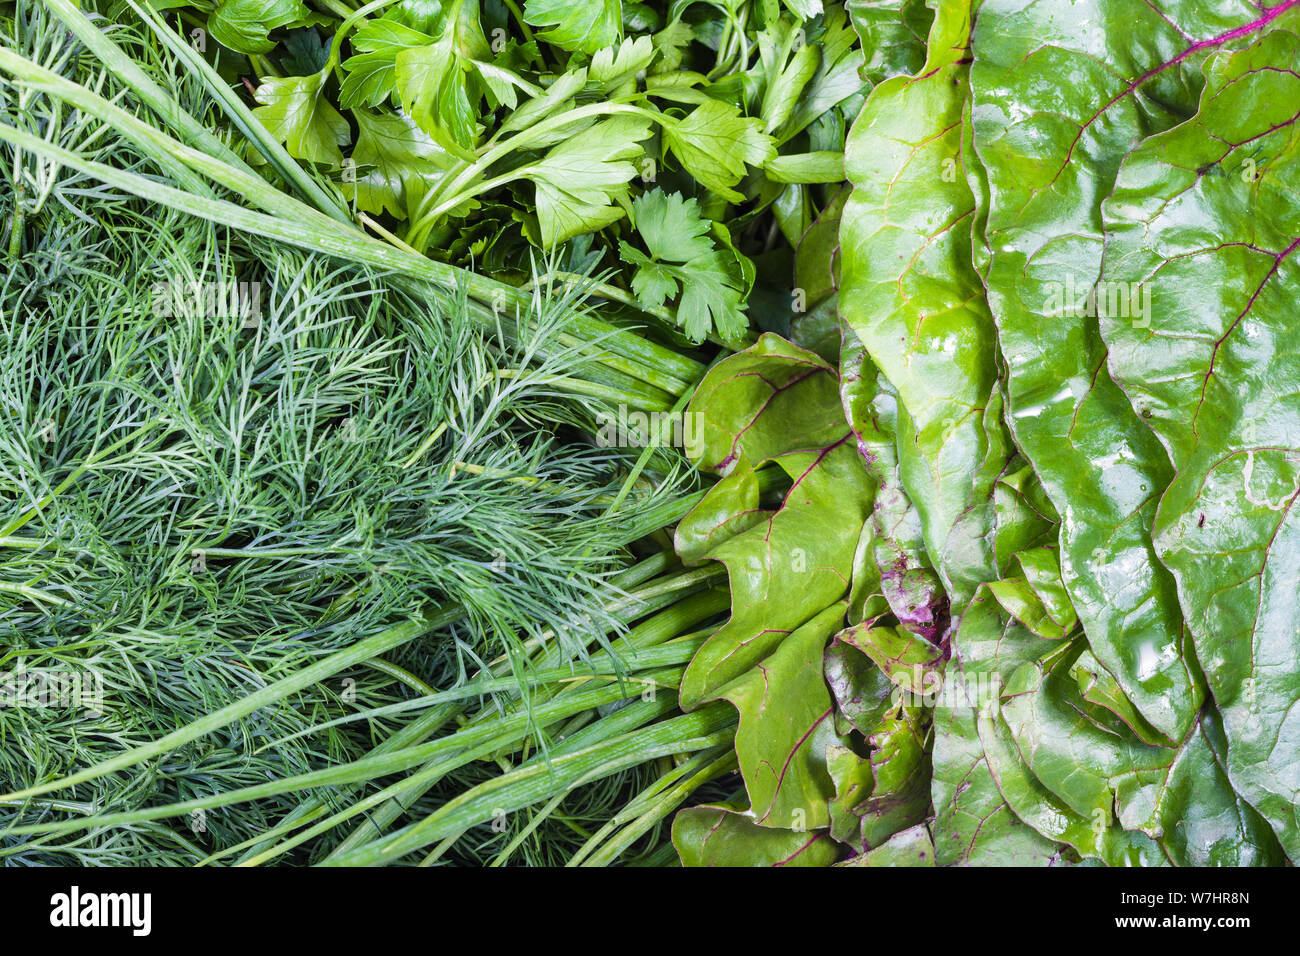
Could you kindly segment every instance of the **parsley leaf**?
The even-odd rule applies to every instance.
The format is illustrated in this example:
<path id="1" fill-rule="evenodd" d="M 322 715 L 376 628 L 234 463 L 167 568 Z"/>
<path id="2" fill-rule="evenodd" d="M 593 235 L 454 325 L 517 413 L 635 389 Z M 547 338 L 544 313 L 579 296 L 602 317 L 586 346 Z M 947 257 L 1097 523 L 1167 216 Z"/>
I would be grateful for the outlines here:
<path id="1" fill-rule="evenodd" d="M 598 230 L 623 217 L 622 209 L 610 203 L 626 195 L 627 184 L 639 171 L 630 161 L 643 153 L 640 143 L 650 135 L 650 120 L 637 116 L 616 116 L 594 125 L 552 148 L 542 160 L 522 169 L 519 173 L 536 183 L 536 206 L 542 242 L 548 249 L 577 235 Z"/>
<path id="2" fill-rule="evenodd" d="M 449 148 L 466 150 L 473 145 L 476 138 L 476 112 L 471 101 L 467 75 L 455 52 L 454 37 L 450 32 L 446 32 L 433 43 L 404 50 L 396 58 L 396 83 L 403 106 L 422 129 Z"/>
<path id="3" fill-rule="evenodd" d="M 363 23 L 351 40 L 353 48 L 359 52 L 348 58 L 342 65 L 346 75 L 340 87 L 340 106 L 350 109 L 362 104 L 375 108 L 395 92 L 396 84 L 395 73 L 397 56 L 404 50 L 425 45 L 433 41 L 431 36 L 394 20 L 383 18 Z"/>
<path id="4" fill-rule="evenodd" d="M 276 45 L 268 38 L 271 31 L 293 24 L 305 24 L 315 18 L 300 0 L 221 0 L 211 14 L 208 21 L 208 30 L 218 42 L 230 49 L 243 54 L 264 54 L 274 49 Z"/>
<path id="5" fill-rule="evenodd" d="M 632 290 L 642 304 L 649 307 L 659 307 L 678 293 L 678 273 L 670 266 L 658 263 L 625 242 L 620 241 L 620 255 L 623 260 L 637 267 L 631 282 Z"/>
<path id="6" fill-rule="evenodd" d="M 678 19 L 674 19 L 652 37 L 652 41 L 659 58 L 653 70 L 660 73 L 675 71 L 680 68 L 686 49 L 694 38 L 694 30 L 690 25 Z"/>
<path id="7" fill-rule="evenodd" d="M 355 183 L 344 182 L 345 195 L 355 200 L 359 208 L 372 213 L 389 212 L 401 219 L 417 207 L 420 199 L 436 181 L 437 176 L 451 167 L 455 161 L 404 113 L 375 113 L 359 109 L 353 112 L 358 124 L 357 144 L 352 154 L 357 173 Z"/>
<path id="8" fill-rule="evenodd" d="M 619 40 L 622 32 L 622 0 L 528 0 L 525 6 L 525 19 L 529 24 L 551 28 L 539 34 L 540 38 L 569 51 L 593 54 Z"/>
<path id="9" fill-rule="evenodd" d="M 351 42 L 357 53 L 344 62 L 345 77 L 340 89 L 340 102 L 346 109 L 364 105 L 375 108 L 391 95 L 425 132 L 441 145 L 467 159 L 478 135 L 478 108 L 485 95 L 494 106 L 503 103 L 512 108 L 517 103 L 513 85 L 519 80 L 511 71 L 488 62 L 491 52 L 477 18 L 476 3 L 456 3 L 444 14 L 439 25 L 426 32 L 398 19 L 385 17 L 362 24 Z M 429 16 L 415 19 L 423 27 L 429 27 Z"/>
<path id="10" fill-rule="evenodd" d="M 709 98 L 683 118 L 667 124 L 664 129 L 665 143 L 687 172 L 711 191 L 734 203 L 742 202 L 745 197 L 733 188 L 746 173 L 746 164 L 763 167 L 775 154 L 775 146 L 771 137 L 765 134 L 760 119 L 742 116 L 736 106 Z"/>
<path id="11" fill-rule="evenodd" d="M 632 201 L 635 226 L 649 252 L 649 256 L 624 241 L 619 242 L 620 258 L 637 268 L 631 283 L 634 294 L 646 307 L 659 307 L 682 291 L 676 310 L 678 323 L 690 339 L 699 343 L 714 329 L 723 340 L 741 336 L 748 325 L 742 304 L 746 291 L 745 270 L 728 243 L 720 251 L 710 235 L 715 226 L 703 217 L 696 200 L 654 189 Z"/>
<path id="12" fill-rule="evenodd" d="M 696 199 L 685 199 L 677 193 L 669 194 L 657 189 L 637 198 L 634 203 L 635 220 L 637 228 L 651 255 L 657 260 L 685 262 L 713 251 L 713 242 L 708 237 L 710 223 L 702 217 Z"/>
<path id="13" fill-rule="evenodd" d="M 701 341 L 712 327 L 723 340 L 739 337 L 747 329 L 747 320 L 744 314 L 743 293 L 734 260 L 720 252 L 715 252 L 686 264 L 682 270 L 684 291 L 677 308 L 678 321 L 688 337 L 695 341 Z"/>
<path id="14" fill-rule="evenodd" d="M 629 37 L 619 45 L 614 45 L 600 50 L 593 56 L 590 66 L 590 80 L 609 90 L 615 89 L 633 78 L 648 67 L 655 54 L 655 49 L 652 37 L 642 36 L 634 39 Z"/>
<path id="15" fill-rule="evenodd" d="M 348 123 L 331 105 L 322 92 L 324 74 L 313 74 L 308 76 L 266 77 L 255 92 L 256 100 L 262 105 L 253 110 L 253 115 L 285 146 L 290 155 L 298 159 L 335 166 L 343 162 L 340 147 L 349 143 L 350 133 Z"/>

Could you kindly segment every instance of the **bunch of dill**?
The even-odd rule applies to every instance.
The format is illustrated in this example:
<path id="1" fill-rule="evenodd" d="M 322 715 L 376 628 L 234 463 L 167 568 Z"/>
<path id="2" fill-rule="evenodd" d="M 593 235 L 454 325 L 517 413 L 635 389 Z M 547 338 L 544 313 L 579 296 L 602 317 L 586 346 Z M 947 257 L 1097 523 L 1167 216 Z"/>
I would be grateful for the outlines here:
<path id="1" fill-rule="evenodd" d="M 0 284 L 0 674 L 81 674 L 96 693 L 72 706 L 0 707 L 0 791 L 17 791 L 106 762 L 205 718 L 363 637 L 423 621 L 392 653 L 311 684 L 173 749 L 48 795 L 0 806 L 2 825 L 34 827 L 67 813 L 123 812 L 214 795 L 359 759 L 419 717 L 399 707 L 366 720 L 340 720 L 362 706 L 379 712 L 430 687 L 455 685 L 502 653 L 516 662 L 526 646 L 553 645 L 562 660 L 583 655 L 625 626 L 610 610 L 611 574 L 627 562 L 628 527 L 657 527 L 689 478 L 669 465 L 646 495 L 618 496 L 630 461 L 577 438 L 599 412 L 599 402 L 555 390 L 582 359 L 562 349 L 538 350 L 580 301 L 540 284 L 527 317 L 504 316 L 498 335 L 471 321 L 464 293 L 421 293 L 362 268 L 240 233 L 130 197 L 20 147 L 0 150 L 3 280 Z M 0 856 L 17 863 L 193 863 L 269 830 L 302 802 L 289 791 L 182 817 L 32 836 L 0 834 Z M 32 88 L 0 90 L 0 120 L 92 160 L 156 179 L 164 172 L 113 131 Z M 29 4 L 4 44 L 144 116 L 146 111 L 83 61 L 65 31 Z M 201 90 L 178 81 L 175 95 L 199 116 L 208 108 Z M 309 842 L 292 859 L 320 856 Z"/>

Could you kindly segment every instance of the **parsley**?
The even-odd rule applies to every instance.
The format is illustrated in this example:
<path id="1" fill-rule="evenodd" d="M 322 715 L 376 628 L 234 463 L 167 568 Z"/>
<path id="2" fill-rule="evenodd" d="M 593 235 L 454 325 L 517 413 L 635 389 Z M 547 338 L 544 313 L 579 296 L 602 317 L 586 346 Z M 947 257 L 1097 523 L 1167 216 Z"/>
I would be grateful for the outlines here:
<path id="1" fill-rule="evenodd" d="M 775 155 L 775 146 L 772 138 L 764 133 L 762 120 L 743 116 L 734 105 L 707 98 L 687 116 L 665 127 L 665 142 L 687 172 L 710 190 L 734 203 L 743 202 L 744 196 L 733 188 L 745 174 L 747 164 L 761 167 Z"/>
<path id="2" fill-rule="evenodd" d="M 324 74 L 313 74 L 308 76 L 267 77 L 256 91 L 256 99 L 261 105 L 252 113 L 286 148 L 292 157 L 337 167 L 343 159 L 340 147 L 349 143 L 349 125 L 322 94 Z"/>
<path id="3" fill-rule="evenodd" d="M 681 292 L 676 308 L 677 322 L 689 338 L 699 343 L 713 330 L 724 340 L 742 335 L 747 327 L 743 301 L 746 292 L 744 274 L 736 254 L 728 248 L 719 250 L 711 234 L 715 226 L 703 218 L 696 200 L 654 189 L 633 201 L 633 214 L 637 231 L 649 252 L 648 256 L 625 241 L 619 241 L 620 258 L 636 267 L 631 286 L 641 304 L 657 309 Z"/>

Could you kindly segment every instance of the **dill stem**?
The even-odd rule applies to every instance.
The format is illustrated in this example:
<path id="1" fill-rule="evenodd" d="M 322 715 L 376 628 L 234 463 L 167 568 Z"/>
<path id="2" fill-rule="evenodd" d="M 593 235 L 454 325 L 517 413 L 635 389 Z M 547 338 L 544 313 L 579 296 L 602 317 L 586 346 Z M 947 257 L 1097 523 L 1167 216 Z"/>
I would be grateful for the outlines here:
<path id="1" fill-rule="evenodd" d="M 8 246 L 8 254 L 11 259 L 17 259 L 21 253 L 22 235 L 24 224 L 24 186 L 20 183 L 15 190 L 13 214 L 11 218 L 11 231 Z"/>
<path id="2" fill-rule="evenodd" d="M 634 731 L 552 759 L 534 761 L 462 793 L 425 818 L 394 833 L 346 852 L 331 855 L 322 865 L 343 866 L 370 866 L 390 861 L 492 817 L 495 811 L 514 812 L 536 801 L 537 796 L 569 791 L 575 785 L 604 777 L 664 754 L 688 753 L 730 743 L 734 734 L 735 710 L 727 703 L 712 703 L 688 714 L 668 719 L 649 730 Z"/>
<path id="3" fill-rule="evenodd" d="M 463 705 L 458 702 L 451 702 L 422 715 L 371 750 L 369 755 L 380 755 L 421 743 L 440 729 L 448 720 L 455 719 L 463 726 L 466 721 L 463 715 Z M 617 587 L 630 588 L 642 583 L 665 571 L 675 563 L 675 555 L 661 553 L 645 560 L 616 576 L 612 583 Z M 288 814 L 276 832 L 291 830 L 316 818 L 328 810 L 317 796 L 312 796 Z M 250 849 L 238 862 L 242 864 L 250 862 L 270 848 L 271 839 L 268 835 L 267 839 L 248 841 L 238 849 Z M 508 660 L 502 659 L 490 666 L 488 674 L 501 674 L 506 672 Z M 404 809 L 399 803 L 395 808 L 399 814 Z M 379 813 L 384 814 L 385 808 L 381 807 Z"/>
<path id="4" fill-rule="evenodd" d="M 725 605 L 725 599 L 712 604 L 696 595 L 693 599 L 678 602 L 636 627 L 619 642 L 628 649 L 653 646 L 680 634 Z M 411 787 L 402 791 L 366 817 L 366 822 L 350 833 L 331 854 L 329 860 L 363 847 L 368 831 L 379 835 L 436 782 L 436 778 L 429 780 L 427 784 L 421 783 L 417 774 L 410 778 Z M 552 652 L 544 655 L 539 664 L 554 663 L 555 655 L 553 647 Z M 485 722 L 498 722 L 505 719 L 493 712 L 484 712 L 490 715 Z M 499 661 L 494 663 L 497 669 L 506 661 Z M 675 578 L 674 583 L 680 583 L 680 578 Z"/>
<path id="5" fill-rule="evenodd" d="M 423 696 L 431 696 L 437 692 L 434 688 L 405 669 L 381 658 L 376 657 L 364 662 L 367 666 L 395 679 Z"/>
<path id="6" fill-rule="evenodd" d="M 733 747 L 723 747 L 713 750 L 698 752 L 685 761 L 667 770 L 640 793 L 621 811 L 612 817 L 566 862 L 565 866 L 603 866 L 610 862 L 629 845 L 680 805 L 682 800 L 701 785 L 736 768 L 737 758 Z"/>
<path id="7" fill-rule="evenodd" d="M 24 585 L 0 581 L 0 592 L 12 593 L 35 602 L 68 607 L 73 606 L 72 602 L 49 593 Z"/>

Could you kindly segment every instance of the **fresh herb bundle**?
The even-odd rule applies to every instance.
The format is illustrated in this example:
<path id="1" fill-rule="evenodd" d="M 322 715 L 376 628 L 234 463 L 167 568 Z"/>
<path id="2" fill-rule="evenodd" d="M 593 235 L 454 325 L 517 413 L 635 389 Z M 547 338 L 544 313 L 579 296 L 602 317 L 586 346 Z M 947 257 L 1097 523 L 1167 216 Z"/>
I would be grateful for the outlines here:
<path id="1" fill-rule="evenodd" d="M 360 819 L 358 786 L 448 756 L 412 782 L 369 795 L 367 827 L 401 818 L 434 783 L 464 791 L 483 776 L 474 761 L 514 753 L 546 763 L 562 756 L 552 738 L 600 716 L 595 710 L 666 687 L 694 644 L 635 659 L 635 640 L 674 640 L 724 607 L 705 574 L 682 573 L 658 556 L 624 572 L 630 544 L 683 512 L 694 479 L 664 450 L 601 448 L 586 440 L 614 389 L 582 378 L 592 349 L 559 345 L 563 324 L 584 311 L 579 290 L 537 283 L 520 308 L 495 313 L 490 334 L 463 287 L 412 286 L 97 186 L 57 162 L 19 147 L 7 151 L 10 264 L 1 290 L 3 431 L 0 633 L 6 682 L 18 706 L 3 709 L 4 856 L 18 862 L 199 862 L 244 853 L 306 861 L 323 858 Z M 709 752 L 686 768 L 695 774 L 716 762 L 728 715 L 681 721 L 630 749 L 627 734 L 675 710 L 671 694 L 588 728 L 586 737 L 629 752 L 599 775 L 607 788 L 586 794 L 547 775 L 559 816 L 654 781 L 641 766 L 667 753 Z M 3 106 L 8 128 L 33 131 L 91 168 L 114 167 L 146 189 L 156 181 L 158 156 L 132 142 L 133 125 L 113 131 L 29 87 L 8 88 Z M 5 51 L 85 91 L 102 91 L 127 121 L 145 114 L 112 89 L 59 25 L 29 7 Z M 85 677 L 71 706 L 24 706 L 36 683 L 62 675 Z M 528 833 L 491 829 L 471 853 L 510 858 Z M 558 671 L 591 674 L 592 691 L 565 696 Z M 314 839 L 277 850 L 275 837 L 311 823 Z M 205 91 L 181 90 L 187 110 L 207 110 Z M 671 802 L 617 849 L 634 842 L 677 804 Z M 114 41 L 129 49 L 140 37 L 120 30 Z M 458 688 L 434 704 L 432 685 Z"/>
<path id="2" fill-rule="evenodd" d="M 667 12 L 646 4 L 410 0 L 308 6 L 299 0 L 168 3 L 152 4 L 227 80 L 241 79 L 252 92 L 253 115 L 291 155 L 334 181 L 355 212 L 416 251 L 519 282 L 528 280 L 533 253 L 563 245 L 569 271 L 602 270 L 606 279 L 593 290 L 632 316 L 683 333 L 687 341 L 743 342 L 751 320 L 775 329 L 788 326 L 791 294 L 778 269 L 842 180 L 843 137 L 868 88 L 861 48 L 844 8 L 835 4 L 675 4 Z M 770 291 L 752 296 L 761 272 Z"/>
<path id="3" fill-rule="evenodd" d="M 0 444 L 0 641 L 24 673 L 78 667 L 107 679 L 91 710 L 0 710 L 0 854 L 15 862 L 291 863 L 817 865 L 1276 865 L 1298 853 L 1289 720 L 1296 698 L 1294 338 L 1297 2 L 1091 3 L 904 0 L 640 3 L 470 0 L 44 0 L 3 19 L 0 142 L 6 170 Z"/>

